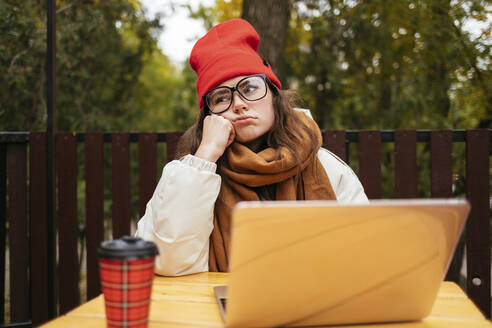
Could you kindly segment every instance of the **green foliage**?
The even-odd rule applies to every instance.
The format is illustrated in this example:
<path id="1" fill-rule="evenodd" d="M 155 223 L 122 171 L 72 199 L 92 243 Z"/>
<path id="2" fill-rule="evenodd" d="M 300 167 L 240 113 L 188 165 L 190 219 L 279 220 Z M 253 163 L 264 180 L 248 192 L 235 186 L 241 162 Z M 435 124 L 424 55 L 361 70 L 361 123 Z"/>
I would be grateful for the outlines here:
<path id="1" fill-rule="evenodd" d="M 187 64 L 183 69 L 179 70 L 170 63 L 168 58 L 156 49 L 145 62 L 144 66 L 135 89 L 135 103 L 138 104 L 139 115 L 135 118 L 133 129 L 140 130 L 184 130 L 192 124 L 197 113 L 198 105 L 194 84 L 195 84 L 195 74 Z"/>
<path id="2" fill-rule="evenodd" d="M 146 57 L 156 49 L 155 33 L 161 29 L 158 20 L 147 20 L 137 1 L 123 0 L 125 1 L 100 1 L 78 2 L 58 1 L 56 18 L 57 48 L 57 86 L 56 113 L 58 130 L 80 130 L 127 129 L 140 113 L 135 108 L 134 92 Z M 45 101 L 44 73 L 46 41 L 46 9 L 37 1 L 2 1 L 0 7 L 0 37 L 2 86 L 7 86 L 8 92 L 1 95 L 0 129 L 35 130 L 44 129 L 46 108 Z"/>
<path id="3" fill-rule="evenodd" d="M 311 0 L 295 2 L 297 10 L 292 19 L 286 49 L 287 61 L 289 65 L 289 84 L 297 88 L 315 115 L 322 128 L 382 129 L 395 128 L 472 128 L 489 124 L 492 109 L 490 65 L 491 45 L 486 37 L 490 31 L 475 40 L 463 29 L 464 23 L 471 18 L 484 19 L 490 11 L 490 1 L 408 0 L 402 1 L 327 1 Z"/>
<path id="4" fill-rule="evenodd" d="M 215 4 L 211 6 L 206 6 L 200 3 L 198 7 L 195 11 L 191 5 L 185 5 L 189 13 L 190 18 L 198 19 L 202 21 L 206 29 L 208 30 L 216 24 L 235 18 L 240 18 L 242 11 L 242 0 L 215 0 Z"/>
<path id="5" fill-rule="evenodd" d="M 43 99 L 44 81 L 44 67 L 46 42 L 45 37 L 45 27 L 39 17 L 43 11 L 34 0 L 19 1 L 9 1 L 1 0 L 0 6 L 0 130 L 29 130 L 37 126 L 36 122 L 42 120 L 44 103 Z"/>
<path id="6" fill-rule="evenodd" d="M 492 123 L 492 93 L 490 28 L 484 28 L 481 36 L 473 37 L 463 28 L 470 19 L 487 22 L 492 6 L 490 0 L 451 0 L 353 1 L 295 0 L 285 50 L 287 77 L 284 85 L 298 90 L 322 128 L 384 129 L 397 128 L 459 128 L 490 127 Z M 57 8 L 57 130 L 170 130 L 183 129 L 190 125 L 196 115 L 195 76 L 186 63 L 183 68 L 174 66 L 156 45 L 156 37 L 161 29 L 158 19 L 148 20 L 137 0 L 73 2 L 58 0 Z M 19 1 L 3 0 L 0 4 L 0 130 L 41 130 L 45 128 L 46 113 L 45 88 L 46 16 L 43 2 L 32 0 Z M 201 5 L 194 12 L 189 5 L 190 16 L 202 20 L 208 29 L 216 23 L 241 15 L 242 0 L 217 0 L 211 8 Z"/>

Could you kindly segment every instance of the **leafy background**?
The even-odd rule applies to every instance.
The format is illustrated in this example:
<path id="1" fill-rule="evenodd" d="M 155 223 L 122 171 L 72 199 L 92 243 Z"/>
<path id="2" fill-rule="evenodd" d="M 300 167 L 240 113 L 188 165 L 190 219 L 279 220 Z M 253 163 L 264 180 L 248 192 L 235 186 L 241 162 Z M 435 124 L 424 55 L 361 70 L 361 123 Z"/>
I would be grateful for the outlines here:
<path id="1" fill-rule="evenodd" d="M 491 1 L 477 0 L 464 1 L 438 0 L 360 1 L 324 0 L 282 1 L 289 17 L 283 48 L 278 49 L 282 59 L 273 66 L 280 74 L 284 86 L 296 89 L 302 97 L 305 106 L 311 108 L 321 128 L 365 129 L 420 128 L 465 128 L 490 127 L 492 118 L 491 37 L 490 21 Z M 197 107 L 194 90 L 195 76 L 186 63 L 172 63 L 157 45 L 157 39 L 165 25 L 166 17 L 148 18 L 138 0 L 100 1 L 78 1 L 58 0 L 57 5 L 57 129 L 66 131 L 109 130 L 179 130 L 188 127 L 194 119 Z M 44 130 L 46 125 L 45 74 L 46 23 L 44 2 L 37 0 L 1 0 L 0 7 L 0 131 Z M 190 16 L 201 21 L 207 29 L 219 21 L 242 16 L 243 0 L 216 0 L 212 7 L 201 6 L 197 9 L 187 6 Z M 477 38 L 473 36 L 462 27 L 469 19 L 488 23 Z M 275 41 L 264 37 L 261 46 L 267 47 Z M 262 7 L 267 2 L 251 0 L 253 6 Z M 275 24 L 277 17 L 269 17 L 270 26 Z"/>

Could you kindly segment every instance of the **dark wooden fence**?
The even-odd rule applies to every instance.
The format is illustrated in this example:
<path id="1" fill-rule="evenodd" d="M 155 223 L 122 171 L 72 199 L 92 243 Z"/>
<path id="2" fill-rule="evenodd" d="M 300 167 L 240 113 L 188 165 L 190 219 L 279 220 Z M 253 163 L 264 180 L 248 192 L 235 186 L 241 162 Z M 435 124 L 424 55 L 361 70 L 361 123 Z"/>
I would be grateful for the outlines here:
<path id="1" fill-rule="evenodd" d="M 130 233 L 131 219 L 131 195 L 138 192 L 138 214 L 143 215 L 146 203 L 152 194 L 159 176 L 157 169 L 158 143 L 166 142 L 166 157 L 162 164 L 172 159 L 181 132 L 153 133 L 144 132 L 140 133 L 119 132 L 115 133 L 57 133 L 56 137 L 58 250 L 56 284 L 49 284 L 48 263 L 46 175 L 46 133 L 10 133 L 2 132 L 0 136 L 0 225 L 1 260 L 0 295 L 6 295 L 5 282 L 6 262 L 5 253 L 9 253 L 10 298 L 0 298 L 0 322 L 5 322 L 5 305 L 10 309 L 10 322 L 37 325 L 48 320 L 48 294 L 54 294 L 60 315 L 80 304 L 79 230 L 77 177 L 82 175 L 85 186 L 85 211 L 84 226 L 86 254 L 86 292 L 88 300 L 100 294 L 96 254 L 96 248 L 104 237 L 104 197 L 105 145 L 111 149 L 111 209 L 112 237 L 117 238 Z M 472 207 L 466 230 L 467 282 L 466 287 L 468 295 L 490 319 L 490 162 L 492 130 L 479 130 L 447 130 L 425 131 L 419 130 L 375 131 L 324 131 L 324 146 L 354 166 L 369 198 L 374 199 L 384 197 L 382 168 L 388 159 L 382 149 L 382 145 L 389 144 L 395 148 L 388 160 L 394 164 L 394 198 L 419 198 L 418 180 L 423 168 L 417 166 L 417 145 L 423 143 L 428 150 L 430 160 L 428 197 L 453 197 L 453 161 L 457 160 L 453 145 L 466 145 L 463 161 L 466 165 L 465 191 Z M 130 143 L 138 143 L 138 190 L 131 190 Z M 77 156 L 83 154 L 83 173 L 79 168 Z M 83 151 L 78 151 L 77 146 L 83 142 Z M 54 291 L 47 290 L 50 285 L 56 286 Z"/>

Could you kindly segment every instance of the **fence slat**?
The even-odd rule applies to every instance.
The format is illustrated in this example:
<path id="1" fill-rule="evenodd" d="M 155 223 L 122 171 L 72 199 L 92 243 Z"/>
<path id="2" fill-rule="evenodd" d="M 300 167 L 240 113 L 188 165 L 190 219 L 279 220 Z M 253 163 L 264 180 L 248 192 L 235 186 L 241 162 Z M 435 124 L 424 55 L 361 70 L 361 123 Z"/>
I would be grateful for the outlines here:
<path id="1" fill-rule="evenodd" d="M 490 318 L 490 275 L 491 271 L 490 264 L 490 232 L 489 209 L 489 134 L 488 130 L 483 129 L 481 130 L 468 130 L 466 134 L 467 139 L 466 144 L 466 167 L 467 197 L 471 204 L 471 210 L 467 224 L 467 238 L 466 242 L 467 254 L 467 292 L 470 297 L 487 317 Z"/>
<path id="2" fill-rule="evenodd" d="M 452 196 L 452 134 L 451 130 L 435 130 L 431 132 L 431 139 L 430 143 L 431 149 L 431 160 L 430 164 L 431 172 L 431 198 L 448 198 Z M 445 280 L 459 282 L 460 271 L 464 247 L 460 243 L 456 249 L 455 254 L 446 275 Z"/>
<path id="3" fill-rule="evenodd" d="M 381 131 L 368 131 L 359 131 L 359 138 L 358 148 L 359 158 L 359 178 L 369 199 L 380 199 L 382 194 L 381 157 Z"/>
<path id="4" fill-rule="evenodd" d="M 346 161 L 346 134 L 345 130 L 328 130 L 324 132 L 323 141 L 324 147 L 332 152 L 339 157 L 344 161 Z"/>
<path id="5" fill-rule="evenodd" d="M 175 131 L 177 132 L 167 132 L 166 135 L 166 162 L 169 162 L 175 159 L 176 159 L 176 153 L 178 142 L 180 138 L 183 134 L 185 132 L 179 131 Z"/>
<path id="6" fill-rule="evenodd" d="M 47 188 L 46 145 L 46 132 L 31 132 L 30 137 L 30 223 L 31 251 L 31 267 L 30 271 L 31 279 L 31 303 L 32 323 L 36 326 L 49 320 L 48 313 L 48 257 L 47 234 L 47 201 L 46 192 Z"/>
<path id="7" fill-rule="evenodd" d="M 0 143 L 0 271 L 0 322 L 5 322 L 5 280 L 6 264 L 5 260 L 6 242 L 6 235 L 7 213 L 7 194 L 6 196 L 7 188 L 6 163 L 7 151 L 6 145 Z"/>
<path id="8" fill-rule="evenodd" d="M 418 178 L 417 169 L 416 146 L 416 130 L 397 130 L 395 133 L 395 194 L 397 198 L 416 198 L 418 194 Z"/>
<path id="9" fill-rule="evenodd" d="M 140 133 L 138 138 L 139 170 L 139 216 L 142 217 L 145 212 L 145 208 L 153 193 L 156 186 L 157 172 L 157 133 Z"/>
<path id="10" fill-rule="evenodd" d="M 77 306 L 79 303 L 79 290 L 78 281 L 79 277 L 78 250 L 77 193 L 77 172 L 76 149 L 76 137 L 74 133 L 57 133 L 56 138 L 56 153 L 58 172 L 58 229 L 59 251 L 59 292 L 60 314 L 63 314 Z"/>
<path id="11" fill-rule="evenodd" d="M 113 203 L 112 212 L 113 234 L 113 238 L 116 239 L 130 234 L 130 168 L 129 163 L 130 159 L 129 154 L 129 132 L 116 132 L 112 134 L 112 199 Z"/>
<path id="12" fill-rule="evenodd" d="M 448 198 L 452 196 L 452 130 L 436 130 L 431 132 L 431 197 L 436 198 Z"/>
<path id="13" fill-rule="evenodd" d="M 103 206 L 104 200 L 104 187 L 103 136 L 102 132 L 85 133 L 84 153 L 85 155 L 85 168 L 86 190 L 85 195 L 86 199 L 86 220 L 87 278 L 87 299 L 89 300 L 95 297 L 101 293 L 98 265 L 97 248 L 104 238 L 104 210 Z"/>
<path id="14" fill-rule="evenodd" d="M 24 322 L 29 320 L 29 281 L 28 279 L 29 249 L 27 223 L 27 154 L 27 144 L 12 144 L 7 147 L 7 166 L 8 188 L 8 205 L 10 268 L 10 286 L 11 322 Z"/>

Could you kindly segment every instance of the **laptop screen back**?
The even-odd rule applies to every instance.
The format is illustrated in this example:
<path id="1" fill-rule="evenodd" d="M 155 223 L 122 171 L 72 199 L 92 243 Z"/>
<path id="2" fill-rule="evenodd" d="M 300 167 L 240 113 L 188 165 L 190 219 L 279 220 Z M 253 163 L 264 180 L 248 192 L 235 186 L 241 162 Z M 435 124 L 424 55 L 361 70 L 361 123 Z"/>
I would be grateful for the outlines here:
<path id="1" fill-rule="evenodd" d="M 385 201 L 374 201 L 367 205 L 340 205 L 333 201 L 275 202 L 250 202 L 238 204 L 233 214 L 226 323 L 230 327 L 255 327 L 285 325 L 297 326 L 302 325 L 343 324 L 415 320 L 423 318 L 430 312 L 441 282 L 446 272 L 469 210 L 469 206 L 465 200 L 389 200 Z"/>

